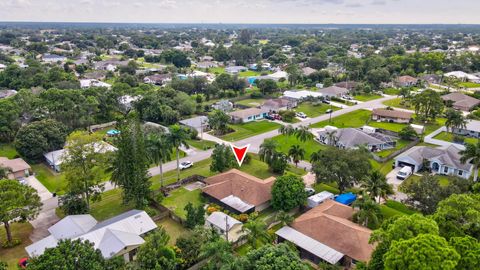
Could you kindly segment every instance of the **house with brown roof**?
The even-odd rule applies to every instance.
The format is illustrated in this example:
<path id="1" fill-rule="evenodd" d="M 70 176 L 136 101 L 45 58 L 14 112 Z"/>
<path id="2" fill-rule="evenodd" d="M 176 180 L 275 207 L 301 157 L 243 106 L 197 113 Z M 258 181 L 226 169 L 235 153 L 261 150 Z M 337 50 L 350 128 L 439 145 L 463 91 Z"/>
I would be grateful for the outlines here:
<path id="1" fill-rule="evenodd" d="M 416 85 L 418 81 L 419 80 L 411 76 L 405 75 L 407 76 L 401 76 L 399 77 L 395 80 L 395 84 L 399 87 L 407 87 Z"/>
<path id="2" fill-rule="evenodd" d="M 351 219 L 355 211 L 352 207 L 344 205 L 333 200 L 328 200 L 295 219 L 293 223 L 289 226 L 285 226 L 276 232 L 278 243 L 287 241 L 293 243 L 300 252 L 301 257 L 317 264 L 323 261 L 333 264 L 343 265 L 349 267 L 351 263 L 359 261 L 368 262 L 374 249 L 374 245 L 368 243 L 372 231 L 351 221 Z"/>
<path id="3" fill-rule="evenodd" d="M 18 158 L 14 159 L 11 160 L 5 157 L 0 157 L 0 167 L 5 168 L 7 171 L 7 178 L 10 179 L 17 179 L 30 176 L 31 170 L 31 168 L 29 164 L 25 162 L 22 158 Z"/>
<path id="4" fill-rule="evenodd" d="M 353 81 L 346 81 L 344 82 L 339 82 L 335 84 L 334 85 L 341 88 L 345 88 L 349 90 L 350 91 L 354 91 L 356 88 L 358 84 L 357 82 Z"/>
<path id="5" fill-rule="evenodd" d="M 404 111 L 396 110 L 385 109 L 377 108 L 378 109 L 373 109 L 372 114 L 372 120 L 376 121 L 394 123 L 410 123 L 412 120 L 413 113 Z"/>
<path id="6" fill-rule="evenodd" d="M 158 85 L 163 85 L 168 82 L 172 80 L 172 78 L 171 74 L 153 74 L 155 75 L 147 76 L 144 79 L 144 83 Z"/>
<path id="7" fill-rule="evenodd" d="M 263 180 L 243 172 L 236 169 L 233 169 L 226 172 L 210 177 L 205 180 L 207 186 L 202 189 L 202 194 L 210 201 L 223 207 L 228 210 L 238 214 L 243 213 L 249 213 L 257 211 L 262 211 L 270 206 L 271 194 L 271 189 L 276 178 L 272 177 Z"/>
<path id="8" fill-rule="evenodd" d="M 331 87 L 324 88 L 319 90 L 318 92 L 322 94 L 324 96 L 329 98 L 333 97 L 337 97 L 339 98 L 343 96 L 343 95 L 347 95 L 349 94 L 349 90 L 348 89 L 336 86 L 329 86 Z"/>
<path id="9" fill-rule="evenodd" d="M 452 92 L 452 93 L 445 95 L 441 97 L 445 102 L 451 102 L 454 109 L 463 111 L 467 111 L 467 112 L 472 110 L 480 104 L 480 100 L 464 94 L 459 92 Z"/>
<path id="10" fill-rule="evenodd" d="M 245 123 L 263 119 L 264 119 L 266 115 L 267 117 L 268 111 L 264 109 L 254 108 L 247 108 L 249 109 L 239 110 L 228 113 L 230 116 L 232 120 L 232 122 L 239 123 Z"/>
<path id="11" fill-rule="evenodd" d="M 317 70 L 310 67 L 304 67 L 303 69 L 302 67 L 302 72 L 304 76 L 308 76 L 316 72 L 317 72 Z"/>
<path id="12" fill-rule="evenodd" d="M 261 109 L 265 110 L 265 111 L 277 113 L 280 111 L 288 110 L 296 107 L 298 103 L 294 100 L 285 98 L 277 98 L 275 99 L 271 99 L 267 100 L 261 105 Z"/>

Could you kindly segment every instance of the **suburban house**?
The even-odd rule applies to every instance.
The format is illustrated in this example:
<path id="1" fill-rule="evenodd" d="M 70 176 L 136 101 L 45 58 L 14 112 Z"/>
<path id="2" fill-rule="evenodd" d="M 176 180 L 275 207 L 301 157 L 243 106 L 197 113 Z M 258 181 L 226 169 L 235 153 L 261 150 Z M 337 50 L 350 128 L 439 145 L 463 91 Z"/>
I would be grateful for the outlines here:
<path id="1" fill-rule="evenodd" d="M 355 90 L 358 84 L 357 82 L 353 81 L 344 81 L 346 82 L 341 82 L 334 84 L 336 86 L 341 88 L 345 88 L 349 90 L 351 92 Z"/>
<path id="2" fill-rule="evenodd" d="M 8 98 L 16 95 L 18 91 L 14 90 L 6 89 L 8 90 L 0 90 L 0 99 Z"/>
<path id="3" fill-rule="evenodd" d="M 480 138 L 480 121 L 476 120 L 468 120 L 466 123 L 465 127 L 461 128 L 453 128 L 452 131 L 453 133 L 464 136 L 475 138 Z"/>
<path id="4" fill-rule="evenodd" d="M 308 76 L 316 72 L 317 72 L 317 70 L 309 67 L 304 67 L 303 69 L 302 67 L 302 72 L 304 76 Z"/>
<path id="5" fill-rule="evenodd" d="M 213 68 L 218 67 L 218 63 L 211 61 L 201 61 L 196 64 L 197 68 L 204 68 L 202 69 Z"/>
<path id="6" fill-rule="evenodd" d="M 368 262 L 374 249 L 374 245 L 368 244 L 372 231 L 369 229 L 352 222 L 351 219 L 355 211 L 352 207 L 331 200 L 327 200 L 298 217 L 294 221 L 290 226 L 285 226 L 276 232 L 278 243 L 287 242 L 293 243 L 299 251 L 301 259 L 306 259 L 312 262 L 316 265 L 323 261 L 335 265 L 342 265 L 348 268 L 351 264 L 359 261 Z"/>
<path id="7" fill-rule="evenodd" d="M 230 74 L 237 74 L 241 72 L 249 70 L 248 69 L 248 68 L 244 66 L 230 66 L 225 68 L 225 72 L 229 73 Z"/>
<path id="8" fill-rule="evenodd" d="M 153 74 L 155 75 L 147 76 L 144 79 L 144 83 L 158 85 L 163 85 L 171 81 L 172 79 L 172 78 L 171 74 Z"/>
<path id="9" fill-rule="evenodd" d="M 452 92 L 452 93 L 445 95 L 441 97 L 445 102 L 452 102 L 452 107 L 457 110 L 466 111 L 468 111 L 467 112 L 472 110 L 480 104 L 480 100 L 464 94 L 459 92 Z"/>
<path id="10" fill-rule="evenodd" d="M 87 79 L 104 80 L 106 77 L 106 72 L 104 71 L 99 71 L 101 70 L 97 71 L 88 72 L 84 74 L 83 75 L 84 78 Z"/>
<path id="11" fill-rule="evenodd" d="M 199 130 L 199 131 L 203 129 L 204 130 L 209 127 L 208 122 L 208 117 L 206 116 L 199 116 L 187 119 L 186 119 L 179 121 L 180 124 L 187 127 L 194 129 Z"/>
<path id="12" fill-rule="evenodd" d="M 324 88 L 319 90 L 318 92 L 322 94 L 324 96 L 329 98 L 334 97 L 340 98 L 341 97 L 344 95 L 348 95 L 349 94 L 349 90 L 346 88 L 344 88 L 336 86 L 329 86 L 331 87 Z"/>
<path id="13" fill-rule="evenodd" d="M 81 79 L 80 82 L 80 87 L 83 89 L 93 87 L 100 87 L 111 88 L 111 85 L 107 83 L 94 79 Z"/>
<path id="14" fill-rule="evenodd" d="M 413 172 L 417 172 L 423 168 L 423 166 L 427 166 L 434 173 L 445 175 L 452 175 L 468 179 L 472 173 L 473 169 L 473 165 L 469 163 L 462 164 L 460 161 L 461 157 L 459 149 L 453 145 L 449 145 L 451 146 L 435 148 L 424 146 L 416 146 L 399 155 L 395 159 L 395 167 L 400 167 L 409 166 L 413 168 Z"/>
<path id="15" fill-rule="evenodd" d="M 120 66 L 124 66 L 128 65 L 128 61 L 121 61 L 116 59 L 112 59 L 112 60 L 99 61 L 95 63 L 94 64 L 94 69 L 99 70 L 114 71 Z"/>
<path id="16" fill-rule="evenodd" d="M 226 172 L 210 177 L 205 180 L 207 186 L 202 189 L 202 194 L 212 202 L 221 206 L 228 210 L 237 214 L 246 213 L 251 213 L 257 211 L 262 211 L 270 206 L 271 194 L 271 189 L 276 178 L 273 177 L 263 180 L 235 169 L 233 169 Z"/>
<path id="17" fill-rule="evenodd" d="M 362 129 L 350 128 L 339 129 L 335 127 L 327 126 L 325 128 L 318 132 L 317 140 L 321 143 L 328 145 L 332 145 L 339 148 L 346 149 L 355 149 L 362 145 L 367 147 L 372 152 L 385 150 L 386 149 L 390 149 L 396 147 L 396 141 L 393 137 L 374 131 L 376 130 L 371 131 L 366 128 Z"/>
<path id="18" fill-rule="evenodd" d="M 372 120 L 377 121 L 383 122 L 398 123 L 410 123 L 412 120 L 413 113 L 404 111 L 397 110 L 381 109 L 373 109 L 372 114 Z"/>
<path id="19" fill-rule="evenodd" d="M 266 111 L 277 113 L 280 111 L 288 110 L 296 107 L 298 103 L 294 100 L 285 98 L 278 98 L 276 99 L 271 99 L 267 100 L 261 105 L 261 109 L 262 109 Z"/>
<path id="20" fill-rule="evenodd" d="M 418 81 L 418 79 L 411 76 L 405 75 L 407 76 L 402 76 L 398 77 L 395 81 L 395 85 L 396 85 L 399 87 L 408 87 L 416 85 Z"/>
<path id="21" fill-rule="evenodd" d="M 243 224 L 236 219 L 222 212 L 217 211 L 210 214 L 206 220 L 206 227 L 215 229 L 222 238 L 228 239 L 228 241 L 234 243 L 238 241 L 240 237 L 244 235 L 244 233 L 242 230 Z"/>
<path id="22" fill-rule="evenodd" d="M 143 97 L 141 96 L 134 96 L 128 95 L 124 95 L 118 98 L 118 100 L 119 104 L 124 111 L 128 111 L 132 109 L 135 102 L 141 99 Z"/>
<path id="23" fill-rule="evenodd" d="M 10 159 L 9 159 L 5 157 L 0 157 L 0 166 L 1 168 L 5 168 L 7 171 L 7 179 L 17 179 L 30 176 L 31 170 L 31 168 L 29 164 L 25 162 L 22 158 Z"/>
<path id="24" fill-rule="evenodd" d="M 220 110 L 224 112 L 229 112 L 233 110 L 233 103 L 228 100 L 220 100 L 212 105 L 212 109 L 213 108 L 217 110 Z"/>
<path id="25" fill-rule="evenodd" d="M 234 111 L 229 113 L 230 117 L 231 115 L 232 122 L 239 123 L 244 123 L 251 122 L 257 120 L 264 119 L 266 115 L 267 117 L 268 111 L 265 111 L 267 110 L 256 108 L 249 108 L 247 109 Z"/>
<path id="26" fill-rule="evenodd" d="M 322 96 L 324 95 L 319 92 L 310 91 L 306 90 L 302 90 L 298 91 L 290 90 L 291 91 L 286 91 L 283 93 L 283 97 L 289 99 L 293 101 L 301 101 L 308 98 L 317 98 L 324 97 Z"/>
<path id="27" fill-rule="evenodd" d="M 42 255 L 46 249 L 56 247 L 59 241 L 65 239 L 75 240 L 79 239 L 83 241 L 87 240 L 93 244 L 95 249 L 99 249 L 105 259 L 107 259 L 118 256 L 122 256 L 126 262 L 132 261 L 135 257 L 137 252 L 137 248 L 145 242 L 142 236 L 158 227 L 145 211 L 136 210 L 132 210 L 102 222 L 97 222 L 94 217 L 89 214 L 83 215 L 72 215 L 64 218 L 49 228 L 48 231 L 50 235 L 26 247 L 25 249 L 30 257 L 34 257 Z"/>
<path id="28" fill-rule="evenodd" d="M 421 76 L 420 79 L 421 80 L 429 84 L 439 84 L 441 82 L 442 78 L 441 76 L 434 74 L 428 74 Z"/>
<path id="29" fill-rule="evenodd" d="M 469 74 L 462 71 L 452 71 L 454 72 L 445 73 L 444 76 L 447 77 L 452 77 L 458 79 L 462 81 L 479 82 L 480 82 L 480 78 L 472 74 Z"/>
<path id="30" fill-rule="evenodd" d="M 52 63 L 63 62 L 67 60 L 67 58 L 66 57 L 54 54 L 45 54 L 42 56 L 42 60 L 47 63 Z"/>

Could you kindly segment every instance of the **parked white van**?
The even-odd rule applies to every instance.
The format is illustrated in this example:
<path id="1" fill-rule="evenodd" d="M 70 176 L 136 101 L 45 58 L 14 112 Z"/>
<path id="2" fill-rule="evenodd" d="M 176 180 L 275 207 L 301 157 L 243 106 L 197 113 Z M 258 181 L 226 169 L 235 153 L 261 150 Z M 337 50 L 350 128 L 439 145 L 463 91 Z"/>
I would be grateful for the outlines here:
<path id="1" fill-rule="evenodd" d="M 404 180 L 408 178 L 412 173 L 412 168 L 409 166 L 403 166 L 398 172 L 396 176 L 396 178 L 400 180 Z"/>

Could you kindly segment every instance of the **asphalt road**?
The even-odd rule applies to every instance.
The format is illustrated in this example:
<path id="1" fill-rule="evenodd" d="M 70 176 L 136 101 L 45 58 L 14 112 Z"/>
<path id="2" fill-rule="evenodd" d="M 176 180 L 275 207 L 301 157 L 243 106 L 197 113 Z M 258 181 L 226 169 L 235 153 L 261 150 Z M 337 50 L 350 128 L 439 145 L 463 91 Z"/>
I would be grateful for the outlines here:
<path id="1" fill-rule="evenodd" d="M 332 118 L 361 109 L 368 109 L 381 108 L 385 107 L 382 102 L 396 98 L 396 96 L 386 96 L 379 99 L 365 102 L 336 111 L 332 113 Z M 250 144 L 249 152 L 258 153 L 260 146 L 266 138 L 267 139 L 280 135 L 279 134 L 278 130 L 274 130 L 268 132 L 250 137 L 233 143 L 238 146 Z M 180 162 L 185 161 L 191 161 L 195 163 L 209 158 L 213 151 L 212 149 L 205 151 L 196 151 L 191 155 L 180 159 Z M 299 123 L 292 124 L 295 127 L 306 126 L 330 119 L 330 114 L 326 114 L 313 118 L 307 119 Z M 177 168 L 176 160 L 163 164 L 163 172 L 174 170 Z M 161 174 L 158 167 L 149 168 L 150 175 L 154 176 Z M 302 164 L 301 168 L 309 165 L 306 164 Z"/>

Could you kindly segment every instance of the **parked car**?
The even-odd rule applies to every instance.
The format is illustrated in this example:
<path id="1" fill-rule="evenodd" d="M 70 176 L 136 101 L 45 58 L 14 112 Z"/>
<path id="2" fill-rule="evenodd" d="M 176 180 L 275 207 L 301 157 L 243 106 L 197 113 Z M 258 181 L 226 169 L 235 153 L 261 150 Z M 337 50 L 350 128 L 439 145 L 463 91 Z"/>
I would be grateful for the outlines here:
<path id="1" fill-rule="evenodd" d="M 342 98 L 346 100 L 353 100 L 353 98 L 352 97 L 347 95 L 343 95 Z"/>
<path id="2" fill-rule="evenodd" d="M 282 116 L 278 114 L 272 114 L 272 117 L 276 120 L 282 120 Z"/>
<path id="3" fill-rule="evenodd" d="M 325 99 L 321 101 L 326 104 L 330 104 L 331 103 L 330 100 Z"/>
<path id="4" fill-rule="evenodd" d="M 185 162 L 181 162 L 179 168 L 182 170 L 187 169 L 193 166 L 193 162 L 189 161 L 183 161 Z"/>
<path id="5" fill-rule="evenodd" d="M 329 114 L 333 112 L 333 110 L 331 109 L 329 109 L 324 112 L 327 114 Z"/>
<path id="6" fill-rule="evenodd" d="M 308 197 L 309 197 L 315 194 L 317 192 L 312 188 L 307 187 L 306 189 L 305 187 L 305 192 L 306 192 Z"/>
<path id="7" fill-rule="evenodd" d="M 301 112 L 297 112 L 296 115 L 298 117 L 303 118 L 307 118 L 307 115 L 305 113 Z"/>
<path id="8" fill-rule="evenodd" d="M 270 120 L 275 120 L 273 116 L 274 115 L 267 114 L 265 117 L 265 119 Z"/>
<path id="9" fill-rule="evenodd" d="M 412 168 L 409 166 L 403 166 L 399 171 L 396 176 L 396 178 L 400 180 L 403 180 L 407 179 L 411 174 L 412 176 Z"/>

